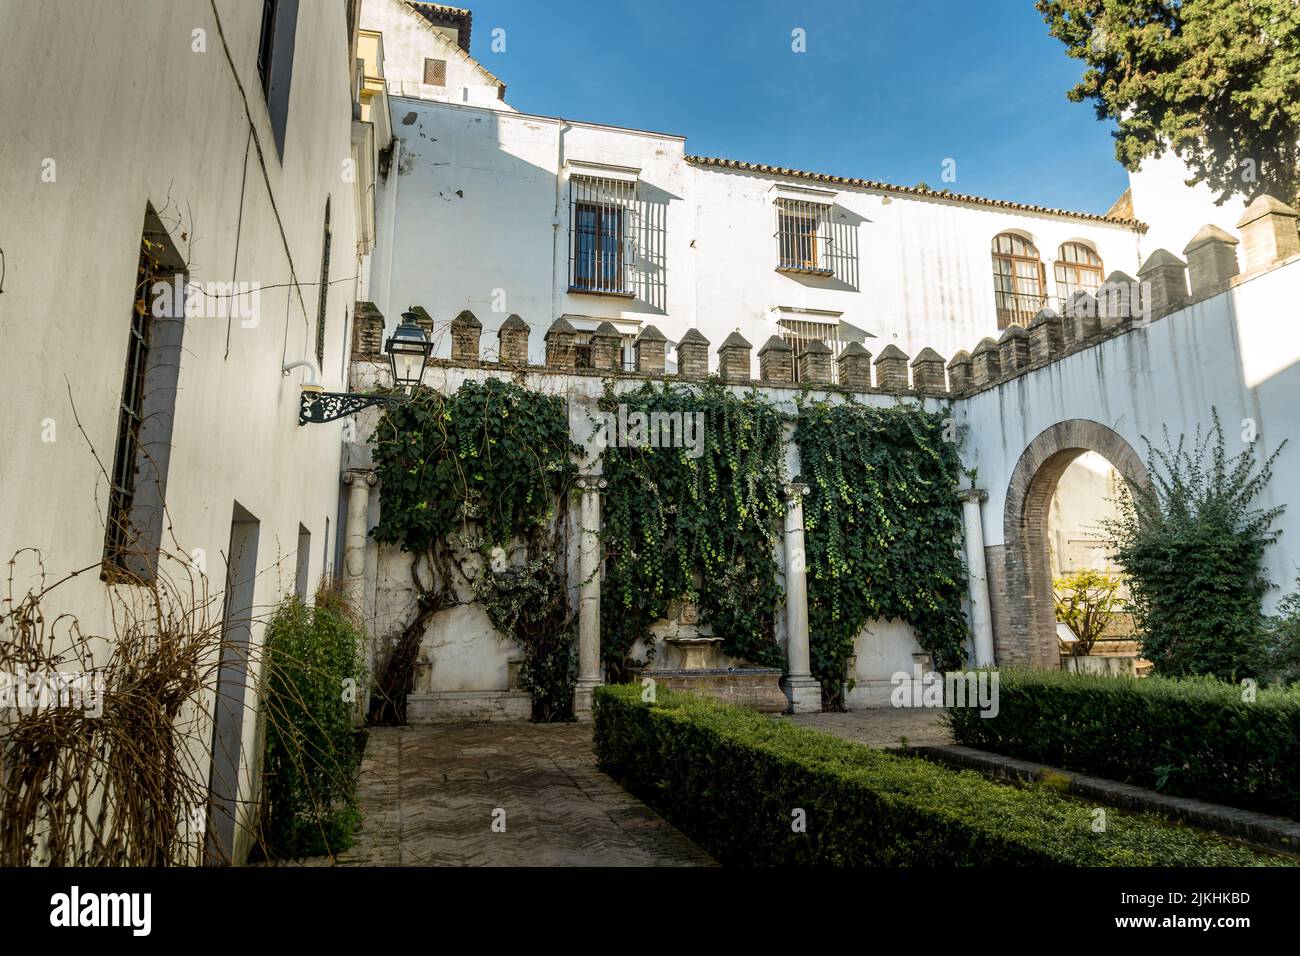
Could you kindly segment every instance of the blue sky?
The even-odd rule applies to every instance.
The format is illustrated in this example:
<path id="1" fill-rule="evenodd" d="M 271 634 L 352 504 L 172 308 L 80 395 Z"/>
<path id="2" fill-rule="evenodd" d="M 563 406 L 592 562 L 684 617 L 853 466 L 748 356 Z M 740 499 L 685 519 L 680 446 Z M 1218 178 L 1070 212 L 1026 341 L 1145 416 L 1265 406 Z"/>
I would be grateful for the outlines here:
<path id="1" fill-rule="evenodd" d="M 1127 188 L 1126 173 L 1114 158 L 1111 125 L 1097 122 L 1090 104 L 1071 104 L 1064 95 L 1081 74 L 1082 64 L 1067 57 L 1028 0 L 833 0 L 725 2 L 721 0 L 587 0 L 479 0 L 473 3 L 472 53 L 508 84 L 507 100 L 522 111 L 685 135 L 689 152 L 913 185 L 922 180 L 934 188 L 1101 213 Z M 807 52 L 791 52 L 791 30 L 806 30 Z M 956 159 L 956 182 L 941 181 L 943 159 Z M 505 29 L 505 52 L 492 52 L 492 30 Z"/>

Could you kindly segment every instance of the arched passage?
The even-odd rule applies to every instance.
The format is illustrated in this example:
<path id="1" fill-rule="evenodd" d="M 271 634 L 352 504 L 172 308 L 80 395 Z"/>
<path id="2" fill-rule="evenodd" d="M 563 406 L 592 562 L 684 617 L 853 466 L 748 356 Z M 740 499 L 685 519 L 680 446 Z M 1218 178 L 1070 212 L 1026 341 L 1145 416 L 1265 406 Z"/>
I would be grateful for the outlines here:
<path id="1" fill-rule="evenodd" d="M 1052 497 L 1064 472 L 1075 459 L 1089 450 L 1106 458 L 1131 486 L 1145 486 L 1149 481 L 1144 463 L 1132 446 L 1115 431 L 1095 421 L 1077 419 L 1058 423 L 1039 434 L 1022 453 L 1013 472 L 1006 494 L 1000 580 L 993 589 L 995 654 L 998 663 L 1050 667 L 1059 666 L 1048 539 L 1048 516 Z"/>

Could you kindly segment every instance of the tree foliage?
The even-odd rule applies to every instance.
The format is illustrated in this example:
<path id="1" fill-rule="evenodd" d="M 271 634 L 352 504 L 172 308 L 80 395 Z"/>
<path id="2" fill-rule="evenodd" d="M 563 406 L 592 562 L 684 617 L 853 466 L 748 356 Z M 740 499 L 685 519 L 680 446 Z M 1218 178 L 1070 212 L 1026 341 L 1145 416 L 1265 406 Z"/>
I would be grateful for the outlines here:
<path id="1" fill-rule="evenodd" d="M 1070 648 L 1073 656 L 1086 656 L 1115 615 L 1123 606 L 1123 600 L 1118 593 L 1121 582 L 1117 577 L 1090 569 L 1086 569 L 1057 578 L 1053 583 L 1056 618 L 1069 626 L 1078 639 Z"/>
<path id="2" fill-rule="evenodd" d="M 1253 444 L 1237 455 L 1229 457 L 1217 412 L 1212 427 L 1204 434 L 1198 429 L 1190 451 L 1183 436 L 1173 445 L 1166 430 L 1164 449 L 1156 449 L 1147 441 L 1150 487 L 1120 488 L 1120 517 L 1103 524 L 1116 543 L 1114 556 L 1127 571 L 1133 612 L 1140 631 L 1143 657 L 1152 662 L 1156 673 L 1163 676 L 1210 675 L 1226 680 L 1259 676 L 1263 597 L 1271 585 L 1261 565 L 1265 550 L 1280 534 L 1271 526 L 1286 507 L 1260 508 L 1254 504 L 1272 476 L 1272 465 L 1286 441 L 1260 464 Z"/>
<path id="3" fill-rule="evenodd" d="M 1087 65 L 1080 82 L 1067 93 L 1072 102 L 1092 101 L 1099 119 L 1117 121 L 1116 156 L 1127 169 L 1136 170 L 1145 158 L 1160 156 L 1167 147 L 1178 153 L 1193 171 L 1193 182 L 1203 182 L 1218 192 L 1220 203 L 1235 193 L 1251 198 L 1264 192 L 1295 202 L 1300 182 L 1300 3 L 1288 0 L 1036 0 L 1052 35 L 1067 45 L 1069 55 Z"/>
<path id="4" fill-rule="evenodd" d="M 967 626 L 961 602 L 966 588 L 964 566 L 957 550 L 961 532 L 961 512 L 956 493 L 962 472 L 955 442 L 948 436 L 946 417 L 908 404 L 885 408 L 818 402 L 802 406 L 795 437 L 800 449 L 803 481 L 812 489 L 804 501 L 811 651 L 814 672 L 831 707 L 841 704 L 845 658 L 853 653 L 854 639 L 869 621 L 898 618 L 914 627 L 920 645 L 932 654 L 935 666 L 945 670 L 961 665 Z"/>

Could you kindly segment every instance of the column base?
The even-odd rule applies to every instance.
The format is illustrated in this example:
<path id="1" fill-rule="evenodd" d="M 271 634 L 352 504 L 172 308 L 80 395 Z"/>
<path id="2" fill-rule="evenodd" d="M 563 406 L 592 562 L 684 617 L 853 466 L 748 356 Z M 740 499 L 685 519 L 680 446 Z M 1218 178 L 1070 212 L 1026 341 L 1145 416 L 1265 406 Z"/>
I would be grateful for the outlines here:
<path id="1" fill-rule="evenodd" d="M 785 693 L 789 705 L 787 713 L 816 713 L 822 711 L 822 702 L 820 682 L 812 677 L 787 677 L 781 680 L 781 688 Z"/>
<path id="2" fill-rule="evenodd" d="M 580 722 L 589 722 L 592 718 L 592 713 L 594 689 L 602 683 L 600 680 L 580 679 L 576 683 L 574 691 L 574 710 L 575 718 Z"/>

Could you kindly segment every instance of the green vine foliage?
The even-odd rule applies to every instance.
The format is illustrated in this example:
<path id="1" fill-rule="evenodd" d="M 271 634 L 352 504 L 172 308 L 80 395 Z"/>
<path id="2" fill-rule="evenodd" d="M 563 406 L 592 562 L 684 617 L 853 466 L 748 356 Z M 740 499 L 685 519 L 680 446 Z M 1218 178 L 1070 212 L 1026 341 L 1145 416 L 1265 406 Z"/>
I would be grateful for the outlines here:
<path id="1" fill-rule="evenodd" d="M 380 542 L 394 544 L 416 555 L 411 577 L 421 593 L 417 606 L 420 616 L 405 629 L 380 678 L 389 695 L 402 700 L 410 690 L 412 665 L 428 616 L 459 602 L 456 576 L 484 607 L 497 630 L 520 645 L 525 656 L 520 679 L 532 695 L 534 718 L 546 722 L 571 718 L 574 675 L 572 615 L 568 612 L 565 527 L 569 492 L 583 449 L 571 440 L 566 402 L 505 381 L 490 379 L 465 383 L 450 397 L 426 388 L 386 412 L 372 437 L 375 467 L 382 484 L 380 521 L 371 534 Z M 522 546 L 526 563 L 493 571 L 490 554 L 497 546 L 507 551 Z M 457 555 L 478 551 L 477 571 L 467 571 Z M 435 579 L 427 586 L 416 570 L 423 555 Z"/>
<path id="2" fill-rule="evenodd" d="M 426 551 L 454 532 L 466 533 L 472 523 L 485 550 L 546 528 L 555 517 L 555 507 L 576 472 L 573 456 L 583 453 L 570 439 L 566 405 L 562 398 L 542 395 L 509 382 L 491 379 L 481 382 L 466 382 L 451 396 L 421 388 L 409 401 L 390 407 L 372 437 L 376 471 L 382 483 L 381 518 L 372 535 L 380 542 L 397 544 L 407 551 Z"/>
<path id="3" fill-rule="evenodd" d="M 569 607 L 567 577 L 561 573 L 552 554 L 521 565 L 487 571 L 474 583 L 474 590 L 496 629 L 529 651 L 520 670 L 520 683 L 532 696 L 534 720 L 545 723 L 565 721 L 573 718 L 573 691 L 577 674 L 575 616 Z"/>
<path id="4" fill-rule="evenodd" d="M 852 653 L 856 635 L 873 619 L 898 619 L 909 624 L 938 669 L 960 667 L 967 628 L 962 602 L 965 586 L 964 563 L 957 550 L 961 532 L 960 504 L 955 496 L 963 470 L 944 415 L 907 404 L 886 408 L 816 402 L 802 405 L 795 437 L 800 449 L 802 481 L 811 487 L 803 505 L 812 666 L 829 706 L 842 706 L 845 660 Z"/>
<path id="5" fill-rule="evenodd" d="M 653 654 L 650 625 L 668 614 L 670 602 L 686 595 L 697 602 L 701 617 L 723 641 L 724 653 L 754 664 L 780 666 L 783 658 L 775 641 L 774 620 L 782 599 L 775 556 L 783 510 L 781 495 L 784 455 L 781 417 L 753 393 L 738 397 L 715 382 L 692 386 L 647 383 L 631 393 L 605 395 L 600 409 L 617 416 L 620 404 L 629 412 L 703 413 L 703 440 L 696 455 L 686 447 L 631 447 L 610 441 L 603 454 L 603 474 L 608 484 L 604 500 L 605 572 L 602 581 L 602 656 L 618 676 L 626 675 L 634 642 L 640 637 Z"/>

